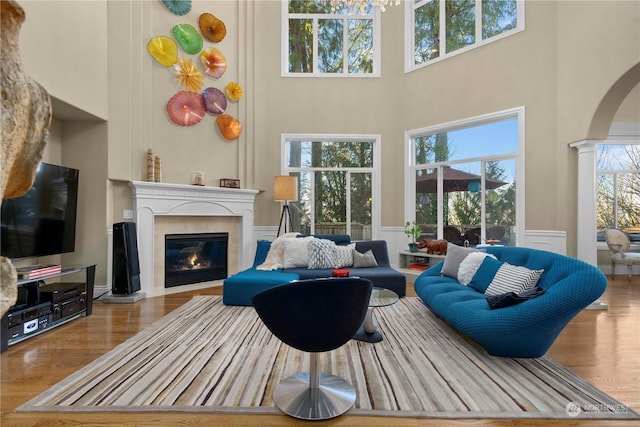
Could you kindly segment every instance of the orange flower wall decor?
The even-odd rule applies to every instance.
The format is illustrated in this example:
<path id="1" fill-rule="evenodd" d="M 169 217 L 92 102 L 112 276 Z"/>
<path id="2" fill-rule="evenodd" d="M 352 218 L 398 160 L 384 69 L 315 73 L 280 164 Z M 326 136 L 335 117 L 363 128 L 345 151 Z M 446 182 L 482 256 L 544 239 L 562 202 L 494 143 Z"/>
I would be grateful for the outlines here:
<path id="1" fill-rule="evenodd" d="M 221 133 L 225 139 L 229 140 L 233 140 L 239 137 L 242 129 L 242 125 L 238 120 L 227 114 L 223 114 L 216 117 L 216 122 Z"/>

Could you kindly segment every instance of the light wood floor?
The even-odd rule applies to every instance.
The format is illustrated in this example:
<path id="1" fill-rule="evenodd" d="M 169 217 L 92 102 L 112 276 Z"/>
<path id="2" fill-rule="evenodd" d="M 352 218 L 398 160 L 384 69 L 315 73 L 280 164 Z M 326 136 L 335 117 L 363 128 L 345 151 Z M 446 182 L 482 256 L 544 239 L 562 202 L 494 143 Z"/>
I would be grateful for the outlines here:
<path id="1" fill-rule="evenodd" d="M 221 294 L 221 288 L 189 292 L 160 297 L 148 298 L 132 305 L 95 302 L 92 316 L 79 319 L 11 347 L 1 355 L 0 382 L 1 426 L 163 426 L 277 426 L 310 424 L 286 416 L 214 415 L 179 413 L 165 413 L 117 414 L 109 413 L 59 414 L 35 414 L 15 413 L 14 409 L 111 349 L 198 294 Z M 560 363 L 576 371 L 579 375 L 640 413 L 640 277 L 635 277 L 629 281 L 625 276 L 610 282 L 602 301 L 611 304 L 607 311 L 582 311 L 567 327 L 547 354 Z M 317 425 L 354 426 L 539 426 L 625 426 L 638 425 L 637 421 L 630 421 L 524 420 L 421 420 L 406 418 L 358 417 L 346 415 Z M 412 285 L 408 285 L 409 296 L 414 296 Z"/>

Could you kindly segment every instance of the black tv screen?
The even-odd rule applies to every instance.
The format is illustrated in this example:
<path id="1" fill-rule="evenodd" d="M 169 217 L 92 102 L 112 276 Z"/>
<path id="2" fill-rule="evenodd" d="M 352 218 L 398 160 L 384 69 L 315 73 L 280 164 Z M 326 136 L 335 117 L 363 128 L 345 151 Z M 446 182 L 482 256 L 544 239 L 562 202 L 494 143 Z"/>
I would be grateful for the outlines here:
<path id="1" fill-rule="evenodd" d="M 35 257 L 73 252 L 75 248 L 76 215 L 79 171 L 76 169 L 44 163 L 39 164 L 33 186 L 26 194 L 17 198 L 2 200 L 0 224 L 1 228 L 0 253 L 4 256 L 13 259 Z"/>

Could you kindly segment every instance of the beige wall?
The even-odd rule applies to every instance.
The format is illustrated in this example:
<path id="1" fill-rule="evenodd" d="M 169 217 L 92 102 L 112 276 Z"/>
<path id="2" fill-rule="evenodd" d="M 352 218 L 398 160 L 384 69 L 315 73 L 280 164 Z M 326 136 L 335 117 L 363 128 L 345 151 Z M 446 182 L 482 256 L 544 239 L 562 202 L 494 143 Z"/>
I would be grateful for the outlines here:
<path id="1" fill-rule="evenodd" d="M 382 78 L 283 78 L 280 74 L 280 1 L 194 1 L 192 11 L 182 18 L 169 13 L 160 1 L 27 2 L 28 20 L 38 25 L 24 32 L 25 61 L 56 96 L 100 118 L 108 118 L 107 124 L 93 123 L 93 130 L 78 124 L 62 129 L 62 160 L 81 164 L 81 172 L 93 192 L 83 222 L 87 234 L 80 241 L 88 257 L 95 257 L 99 265 L 97 282 L 107 274 L 99 268 L 106 263 L 106 228 L 122 219 L 122 209 L 131 209 L 131 195 L 127 181 L 143 179 L 143 154 L 149 147 L 162 158 L 164 182 L 189 183 L 193 170 L 203 170 L 207 185 L 217 185 L 219 178 L 240 178 L 243 188 L 263 189 L 256 202 L 256 226 L 276 224 L 280 208 L 272 199 L 273 176 L 280 173 L 280 135 L 287 132 L 380 134 L 382 138 L 382 226 L 399 228 L 403 223 L 403 143 L 404 131 L 522 106 L 526 116 L 526 229 L 567 230 L 569 255 L 576 252 L 576 152 L 567 145 L 581 139 L 603 137 L 625 95 L 638 83 L 618 82 L 640 59 L 640 3 L 624 1 L 579 2 L 526 1 L 526 31 L 405 75 L 403 67 L 403 7 L 389 7 L 382 17 Z M 214 13 L 227 24 L 227 37 L 217 45 L 205 42 L 205 47 L 217 47 L 227 56 L 228 70 L 218 82 L 206 78 L 207 83 L 222 90 L 229 81 L 239 81 L 246 93 L 238 103 L 230 103 L 227 112 L 240 119 L 245 129 L 238 141 L 228 142 L 221 137 L 211 116 L 191 128 L 170 124 L 165 110 L 168 99 L 180 89 L 170 70 L 157 64 L 146 52 L 147 41 L 155 35 L 170 35 L 171 26 L 184 21 L 197 26 L 197 17 L 204 12 Z M 637 102 L 639 98 L 637 86 L 616 116 L 622 121 L 638 120 Z M 55 39 L 58 54 L 55 58 L 39 53 L 44 43 L 51 51 Z M 62 73 L 70 65 L 74 76 Z M 54 70 L 45 72 L 44 61 Z"/>
<path id="2" fill-rule="evenodd" d="M 45 161 L 79 169 L 80 173 L 76 235 L 76 252 L 58 257 L 47 257 L 37 262 L 57 262 L 60 258 L 66 264 L 97 264 L 96 284 L 106 283 L 107 238 L 106 231 L 107 197 L 105 185 L 106 178 L 108 135 L 106 119 L 108 102 L 107 69 L 107 2 L 102 0 L 82 1 L 48 1 L 18 0 L 25 11 L 26 17 L 20 33 L 20 52 L 25 70 L 48 91 L 53 100 L 54 115 L 44 156 Z"/>
<path id="3" fill-rule="evenodd" d="M 51 96 L 102 119 L 107 119 L 107 0 L 79 1 L 75 0 L 59 1 L 27 0 L 17 0 L 25 11 L 26 18 L 20 33 L 20 51 L 26 71 L 48 91 Z"/>
<path id="4" fill-rule="evenodd" d="M 602 99 L 612 85 L 640 59 L 640 38 L 628 36 L 639 31 L 639 4 L 635 2 L 526 2 L 526 31 L 405 75 L 402 68 L 403 12 L 400 8 L 390 8 L 383 14 L 382 77 L 378 79 L 289 79 L 280 77 L 280 56 L 275 48 L 280 42 L 280 34 L 269 27 L 279 20 L 280 8 L 275 2 L 257 2 L 255 15 L 263 18 L 256 22 L 254 35 L 256 58 L 256 89 L 255 94 L 256 132 L 264 137 L 256 145 L 256 175 L 267 183 L 266 193 L 259 199 L 257 220 L 264 225 L 277 222 L 277 208 L 271 200 L 269 180 L 279 171 L 280 134 L 290 132 L 338 133 L 343 132 L 382 134 L 383 207 L 382 226 L 401 225 L 404 219 L 402 192 L 403 182 L 403 131 L 522 106 L 526 108 L 526 229 L 567 230 L 570 254 L 576 254 L 576 152 L 567 145 L 581 139 L 602 136 L 589 134 L 589 126 Z M 607 114 L 613 117 L 617 106 Z"/>
<path id="5" fill-rule="evenodd" d="M 616 112 L 613 122 L 640 122 L 640 83 L 635 86 L 635 87 L 625 98 Z"/>
<path id="6" fill-rule="evenodd" d="M 159 35 L 171 36 L 171 28 L 178 23 L 188 23 L 197 28 L 200 14 L 206 12 L 213 13 L 227 24 L 227 36 L 219 43 L 212 43 L 205 40 L 204 47 L 217 47 L 227 58 L 227 69 L 223 76 L 217 80 L 206 77 L 205 87 L 216 87 L 222 91 L 230 81 L 239 81 L 238 16 L 238 5 L 235 1 L 193 2 L 191 12 L 181 17 L 171 14 L 160 1 L 133 2 L 131 8 L 127 2 L 109 2 L 109 21 L 120 23 L 109 27 L 109 85 L 110 89 L 109 108 L 109 179 L 144 180 L 144 154 L 148 148 L 161 157 L 163 165 L 163 181 L 184 184 L 190 183 L 192 173 L 198 169 L 204 172 L 207 185 L 218 185 L 220 178 L 238 178 L 240 145 L 247 144 L 244 135 L 239 141 L 227 142 L 218 132 L 214 116 L 206 115 L 199 124 L 188 127 L 177 126 L 170 122 L 166 110 L 166 104 L 174 94 L 182 89 L 170 67 L 164 67 L 151 58 L 146 49 L 149 39 Z M 237 118 L 245 97 L 239 103 L 229 102 L 226 112 Z M 179 48 L 179 56 L 190 58 L 200 67 L 199 55 L 188 55 Z"/>

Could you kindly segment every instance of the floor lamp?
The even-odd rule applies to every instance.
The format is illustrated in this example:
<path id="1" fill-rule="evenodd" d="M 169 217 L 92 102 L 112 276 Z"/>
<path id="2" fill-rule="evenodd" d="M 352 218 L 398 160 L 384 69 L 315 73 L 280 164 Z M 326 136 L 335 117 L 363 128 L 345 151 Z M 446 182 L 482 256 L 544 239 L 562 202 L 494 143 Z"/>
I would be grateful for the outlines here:
<path id="1" fill-rule="evenodd" d="M 278 238 L 280 236 L 284 219 L 284 233 L 287 234 L 287 222 L 290 228 L 289 231 L 293 231 L 293 222 L 290 211 L 288 202 L 297 200 L 297 176 L 276 176 L 274 182 L 274 200 L 284 202 L 282 209 L 277 236 Z"/>

